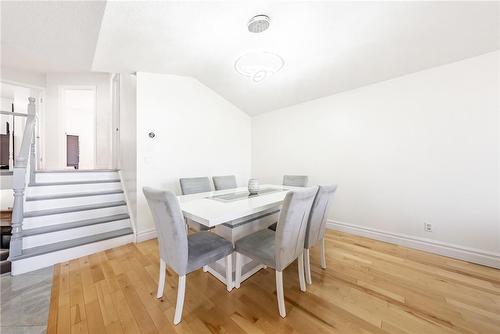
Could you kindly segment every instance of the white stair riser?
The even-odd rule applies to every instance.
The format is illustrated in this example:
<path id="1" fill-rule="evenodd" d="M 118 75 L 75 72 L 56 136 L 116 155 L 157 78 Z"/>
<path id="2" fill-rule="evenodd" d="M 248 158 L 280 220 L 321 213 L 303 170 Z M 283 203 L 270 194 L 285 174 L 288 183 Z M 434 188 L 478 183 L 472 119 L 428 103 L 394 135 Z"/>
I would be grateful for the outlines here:
<path id="1" fill-rule="evenodd" d="M 114 194 L 91 196 L 81 197 L 61 198 L 57 199 L 45 200 L 27 201 L 24 206 L 24 211 L 32 211 L 50 209 L 61 208 L 65 208 L 75 206 L 87 205 L 94 204 L 98 204 L 110 202 L 124 201 L 125 200 L 123 192 L 122 193 Z"/>
<path id="2" fill-rule="evenodd" d="M 91 254 L 123 245 L 134 242 L 134 237 L 132 234 L 115 238 L 84 245 L 37 256 L 35 256 L 19 260 L 13 262 L 11 274 L 15 276 L 24 273 L 47 267 L 62 262 L 67 261 Z"/>
<path id="3" fill-rule="evenodd" d="M 122 189 L 120 182 L 111 182 L 107 183 L 103 183 L 81 184 L 59 185 L 47 186 L 33 186 L 27 187 L 26 192 L 26 196 L 52 195 L 67 194 L 73 194 L 87 192 L 94 192 L 112 190 L 118 190 Z"/>
<path id="4" fill-rule="evenodd" d="M 62 241 L 80 238 L 93 235 L 118 230 L 124 228 L 130 227 L 130 222 L 128 218 L 123 220 L 120 220 L 104 223 L 87 226 L 65 230 L 37 235 L 29 236 L 23 238 L 23 249 L 45 245 Z"/>
<path id="5" fill-rule="evenodd" d="M 41 216 L 31 217 L 25 217 L 23 221 L 23 229 L 35 228 L 53 225 L 66 223 L 88 219 L 99 218 L 119 214 L 124 214 L 128 213 L 126 204 L 121 206 L 118 206 L 98 209 L 81 211 L 58 214 Z"/>
<path id="6" fill-rule="evenodd" d="M 99 180 L 103 180 L 118 179 L 119 177 L 118 172 L 65 172 L 59 173 L 56 172 L 52 173 L 36 173 L 36 183 L 57 182 L 83 181 Z"/>

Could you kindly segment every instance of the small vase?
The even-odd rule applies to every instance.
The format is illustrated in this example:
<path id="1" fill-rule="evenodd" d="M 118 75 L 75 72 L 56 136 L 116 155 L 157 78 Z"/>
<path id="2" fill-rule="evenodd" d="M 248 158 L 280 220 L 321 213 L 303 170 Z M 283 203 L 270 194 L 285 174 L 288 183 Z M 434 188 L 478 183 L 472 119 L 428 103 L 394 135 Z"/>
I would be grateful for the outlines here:
<path id="1" fill-rule="evenodd" d="M 257 179 L 251 178 L 253 179 L 249 179 L 248 184 L 248 190 L 250 194 L 257 194 L 259 190 L 259 184 Z"/>

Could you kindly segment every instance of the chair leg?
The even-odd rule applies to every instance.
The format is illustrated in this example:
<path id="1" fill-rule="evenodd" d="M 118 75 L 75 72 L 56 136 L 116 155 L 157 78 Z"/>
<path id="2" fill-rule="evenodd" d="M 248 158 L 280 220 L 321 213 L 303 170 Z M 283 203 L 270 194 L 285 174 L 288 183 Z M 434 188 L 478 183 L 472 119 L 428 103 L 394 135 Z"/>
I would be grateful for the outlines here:
<path id="1" fill-rule="evenodd" d="M 163 296 L 164 288 L 166 277 L 166 264 L 164 260 L 162 259 L 160 259 L 160 270 L 158 284 L 158 288 L 156 298 L 160 298 Z"/>
<path id="2" fill-rule="evenodd" d="M 228 254 L 225 259 L 226 273 L 226 279 L 227 291 L 231 291 L 233 287 L 233 284 L 232 279 L 233 281 L 232 274 L 232 254 Z"/>
<path id="3" fill-rule="evenodd" d="M 298 257 L 298 270 L 300 289 L 303 292 L 307 291 L 306 290 L 306 284 L 304 276 L 304 257 L 302 252 Z"/>
<path id="4" fill-rule="evenodd" d="M 174 318 L 174 325 L 176 325 L 180 323 L 182 319 L 182 315 L 184 300 L 185 295 L 186 275 L 182 275 L 184 276 L 179 276 L 178 288 L 177 295 L 176 306 Z"/>
<path id="5" fill-rule="evenodd" d="M 286 316 L 286 312 L 284 299 L 283 286 L 283 279 L 282 272 L 280 271 L 276 271 L 276 280 L 277 296 L 279 312 L 281 317 L 285 318 Z"/>
<path id="6" fill-rule="evenodd" d="M 309 249 L 304 249 L 304 260 L 305 278 L 308 285 L 312 284 L 311 272 L 310 265 L 310 254 Z"/>
<path id="7" fill-rule="evenodd" d="M 208 266 L 206 265 L 202 267 L 203 272 L 207 272 L 208 270 Z"/>
<path id="8" fill-rule="evenodd" d="M 320 262 L 320 264 L 322 269 L 326 269 L 326 265 L 325 248 L 325 242 L 323 237 L 321 240 L 320 257 L 321 264 Z"/>
<path id="9" fill-rule="evenodd" d="M 242 263 L 241 254 L 237 252 L 235 252 L 235 287 L 238 288 L 240 287 L 241 281 L 241 277 Z"/>

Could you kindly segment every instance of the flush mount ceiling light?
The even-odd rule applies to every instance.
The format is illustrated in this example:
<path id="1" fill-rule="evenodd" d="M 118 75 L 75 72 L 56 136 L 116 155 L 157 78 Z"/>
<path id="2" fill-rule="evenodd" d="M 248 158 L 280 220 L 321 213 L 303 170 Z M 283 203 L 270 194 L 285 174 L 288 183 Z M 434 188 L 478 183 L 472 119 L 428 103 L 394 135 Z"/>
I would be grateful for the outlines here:
<path id="1" fill-rule="evenodd" d="M 284 65 L 283 58 L 276 54 L 264 51 L 251 51 L 244 54 L 237 59 L 234 64 L 234 67 L 237 72 L 244 76 L 249 77 L 256 83 L 261 82 L 273 74 L 279 71 Z M 253 33 L 260 33 L 268 29 L 270 24 L 270 18 L 266 15 L 256 15 L 250 19 L 247 25 L 249 31 Z"/>
<path id="2" fill-rule="evenodd" d="M 253 33 L 260 33 L 268 29 L 268 28 L 270 24 L 270 18 L 266 15 L 257 15 L 250 19 L 250 20 L 247 25 L 248 26 L 248 30 Z"/>
<path id="3" fill-rule="evenodd" d="M 235 62 L 234 67 L 237 72 L 244 76 L 252 78 L 253 81 L 257 83 L 262 81 L 280 70 L 284 64 L 284 60 L 278 55 L 269 52 L 261 51 L 251 51 L 239 57 Z"/>

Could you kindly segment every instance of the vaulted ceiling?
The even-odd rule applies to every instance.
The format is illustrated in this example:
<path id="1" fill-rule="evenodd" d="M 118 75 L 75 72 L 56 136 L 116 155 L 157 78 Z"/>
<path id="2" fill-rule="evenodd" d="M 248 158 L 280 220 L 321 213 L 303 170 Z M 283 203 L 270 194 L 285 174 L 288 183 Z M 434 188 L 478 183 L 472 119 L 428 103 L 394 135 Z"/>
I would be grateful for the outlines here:
<path id="1" fill-rule="evenodd" d="M 62 71 L 151 72 L 184 75 L 194 77 L 251 115 L 295 104 L 432 67 L 500 49 L 500 2 L 287 2 L 279 1 L 127 2 L 108 2 L 2 2 L 2 65 L 40 72 Z M 233 63 L 240 55 L 253 50 L 267 51 L 280 55 L 286 62 L 282 70 L 258 84 L 236 72 Z M 256 14 L 267 14 L 271 19 L 270 28 L 261 34 L 249 33 L 246 25 L 249 19 Z"/>
<path id="2" fill-rule="evenodd" d="M 97 41 L 106 3 L 102 1 L 77 1 L 73 2 L 59 1 L 1 1 L 1 60 L 2 66 L 41 73 L 52 72 L 79 72 L 91 70 Z"/>

